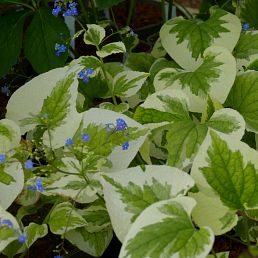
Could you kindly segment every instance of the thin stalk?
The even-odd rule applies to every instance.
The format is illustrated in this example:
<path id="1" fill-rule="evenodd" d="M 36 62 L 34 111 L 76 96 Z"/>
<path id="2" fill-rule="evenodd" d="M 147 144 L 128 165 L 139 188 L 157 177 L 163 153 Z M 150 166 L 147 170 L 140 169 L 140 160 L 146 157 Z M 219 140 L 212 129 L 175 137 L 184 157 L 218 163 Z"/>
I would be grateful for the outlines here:
<path id="1" fill-rule="evenodd" d="M 223 8 L 230 2 L 232 1 L 230 0 L 228 0 L 220 7 Z"/>
<path id="2" fill-rule="evenodd" d="M 128 15 L 126 23 L 127 26 L 130 26 L 131 21 L 132 23 L 133 14 L 135 10 L 136 6 L 136 0 L 130 0 L 129 9 Z"/>
<path id="3" fill-rule="evenodd" d="M 229 235 L 225 234 L 226 237 L 234 241 L 244 245 L 248 246 L 248 244 L 240 240 Z"/>
<path id="4" fill-rule="evenodd" d="M 81 10 L 82 13 L 85 18 L 85 22 L 88 24 L 89 23 L 88 14 L 84 4 L 82 0 L 79 0 L 79 3 Z"/>
<path id="5" fill-rule="evenodd" d="M 166 14 L 165 7 L 166 1 L 165 0 L 161 0 L 161 4 L 162 14 L 163 23 L 167 22 L 166 21 Z"/>
<path id="6" fill-rule="evenodd" d="M 168 20 L 172 18 L 173 3 L 173 0 L 168 0 L 169 5 L 168 8 Z"/>
<path id="7" fill-rule="evenodd" d="M 14 4 L 21 5 L 30 9 L 33 11 L 35 11 L 35 7 L 34 9 L 31 5 L 25 3 L 19 2 L 17 2 Z"/>
<path id="8" fill-rule="evenodd" d="M 77 23 L 81 26 L 82 29 L 86 31 L 86 29 L 83 24 L 82 24 L 78 18 L 75 19 Z"/>
<path id="9" fill-rule="evenodd" d="M 93 10 L 93 14 L 95 19 L 96 24 L 98 21 L 98 15 L 96 9 L 95 3 L 94 0 L 90 0 L 90 3 Z"/>
<path id="10" fill-rule="evenodd" d="M 215 251 L 214 250 L 213 248 L 211 251 L 212 253 L 215 258 L 219 258 L 218 257 Z"/>

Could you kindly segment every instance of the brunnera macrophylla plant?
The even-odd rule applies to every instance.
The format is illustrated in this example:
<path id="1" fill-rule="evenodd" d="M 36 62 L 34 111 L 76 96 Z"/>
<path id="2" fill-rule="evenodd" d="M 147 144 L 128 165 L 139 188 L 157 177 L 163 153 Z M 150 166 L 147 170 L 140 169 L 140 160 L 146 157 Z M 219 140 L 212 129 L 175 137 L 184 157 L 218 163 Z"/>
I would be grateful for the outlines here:
<path id="1" fill-rule="evenodd" d="M 210 18 L 204 22 L 198 19 L 188 20 L 178 17 L 164 24 L 160 32 L 160 37 L 151 53 L 130 53 L 124 63 L 106 62 L 104 58 L 114 53 L 126 53 L 122 42 L 105 44 L 105 30 L 98 25 L 90 24 L 79 33 L 84 33 L 84 42 L 96 46 L 96 56 L 80 57 L 64 67 L 51 70 L 32 79 L 12 95 L 7 106 L 6 118 L 0 121 L 0 137 L 4 144 L 0 146 L 0 252 L 9 257 L 26 251 L 35 241 L 51 232 L 70 242 L 83 251 L 94 256 L 101 256 L 111 240 L 114 232 L 122 244 L 119 258 L 168 257 L 192 258 L 219 257 L 228 257 L 229 253 L 214 254 L 213 248 L 215 236 L 225 235 L 230 231 L 240 241 L 250 244 L 257 244 L 258 174 L 258 153 L 246 136 L 252 134 L 252 142 L 258 129 L 257 121 L 258 107 L 257 103 L 258 75 L 256 58 L 258 53 L 257 32 L 246 29 L 242 30 L 240 21 L 236 16 L 216 7 L 212 7 Z M 23 217 L 39 212 L 47 205 L 52 207 L 44 217 L 25 225 Z M 102 98 L 104 102 L 90 109 L 88 96 Z M 14 201 L 21 205 L 16 215 L 7 211 Z M 61 255 L 64 251 L 62 241 L 56 251 Z M 20 143 L 20 137 L 26 133 L 26 139 Z M 166 53 L 170 56 L 170 60 L 165 58 Z"/>

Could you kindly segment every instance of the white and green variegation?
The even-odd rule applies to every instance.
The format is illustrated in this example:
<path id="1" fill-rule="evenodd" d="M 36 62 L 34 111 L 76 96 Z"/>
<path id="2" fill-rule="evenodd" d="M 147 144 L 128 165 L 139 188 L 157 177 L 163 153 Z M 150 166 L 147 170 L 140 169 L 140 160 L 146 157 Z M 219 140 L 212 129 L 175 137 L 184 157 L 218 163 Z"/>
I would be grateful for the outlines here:
<path id="1" fill-rule="evenodd" d="M 207 227 L 203 227 L 196 229 L 192 222 L 191 217 L 192 210 L 195 205 L 195 201 L 191 198 L 182 196 L 167 200 L 161 201 L 153 204 L 145 209 L 132 225 L 123 243 L 119 258 L 141 258 L 172 257 L 188 258 L 192 257 L 205 258 L 209 253 L 213 245 L 214 237 L 212 230 Z"/>
<path id="2" fill-rule="evenodd" d="M 7 176 L 11 177 L 12 178 L 10 183 L 9 184 L 5 184 L 0 181 L 0 197 L 1 195 L 0 202 L 0 206 L 6 209 L 10 206 L 20 193 L 21 193 L 24 186 L 24 173 L 22 167 L 22 165 L 16 160 L 12 160 L 9 164 L 5 165 L 4 168 L 3 172 L 7 174 Z M 0 173 L 2 173 L 1 169 Z M 0 177 L 2 176 L 1 174 Z"/>
<path id="3" fill-rule="evenodd" d="M 102 205 L 93 204 L 87 208 L 82 210 L 78 210 L 78 213 L 82 215 L 82 216 L 87 222 L 87 226 L 77 228 L 73 230 L 68 231 L 65 236 L 67 240 L 71 242 L 72 244 L 76 246 L 81 250 L 89 254 L 97 257 L 101 256 L 109 244 L 113 236 L 113 232 L 107 210 Z"/>
<path id="4" fill-rule="evenodd" d="M 83 217 L 77 212 L 75 207 L 69 202 L 63 202 L 61 203 L 56 205 L 51 211 L 48 222 L 50 229 L 52 233 L 61 235 L 68 231 L 76 228 L 85 226 L 87 223 Z"/>
<path id="5" fill-rule="evenodd" d="M 0 143 L 1 141 L 0 148 L 0 153 L 5 153 L 12 149 L 16 147 L 20 144 L 21 137 L 21 133 L 20 128 L 14 121 L 7 119 L 3 119 L 1 120 L 0 121 Z"/>
<path id="6" fill-rule="evenodd" d="M 0 204 L 0 217 L 1 221 L 4 220 L 8 220 L 12 223 L 12 227 L 4 226 L 1 225 L 0 228 L 0 252 L 2 252 L 5 248 L 9 244 L 15 240 L 17 239 L 21 232 L 20 227 L 17 221 L 12 214 L 8 212 L 3 209 Z"/>
<path id="7" fill-rule="evenodd" d="M 236 74 L 236 63 L 235 59 L 227 49 L 217 46 L 213 46 L 206 49 L 203 54 L 203 59 L 200 65 L 193 69 L 187 70 L 172 68 L 167 68 L 160 71 L 154 78 L 154 86 L 156 91 L 159 91 L 165 88 L 180 89 L 189 97 L 190 104 L 189 105 L 189 110 L 193 112 L 202 112 L 204 108 L 208 95 L 218 100 L 219 102 L 224 103 L 234 82 Z"/>
<path id="8" fill-rule="evenodd" d="M 188 174 L 176 168 L 170 167 L 169 166 L 147 165 L 143 172 L 140 166 L 119 171 L 115 173 L 111 173 L 104 175 L 102 180 L 104 196 L 113 227 L 116 234 L 120 241 L 123 241 L 131 225 L 144 209 L 155 202 L 172 198 L 178 195 L 184 195 L 194 184 L 194 182 Z"/>
<path id="9" fill-rule="evenodd" d="M 258 182 L 258 176 L 257 172 L 258 164 L 258 153 L 246 144 L 240 141 L 237 141 L 232 138 L 220 135 L 212 131 L 210 131 L 203 143 L 194 161 L 191 172 L 191 176 L 195 179 L 195 182 L 200 191 L 208 195 L 210 192 L 217 193 L 223 204 L 234 210 L 242 209 L 257 208 L 258 206 L 258 195 L 256 194 Z M 211 173 L 212 170 L 215 173 Z M 228 182 L 225 184 L 222 182 Z"/>
<path id="10" fill-rule="evenodd" d="M 226 104 L 241 113 L 244 118 L 246 122 L 246 129 L 253 132 L 258 133 L 258 76 L 258 71 L 245 71 L 247 72 L 242 72 L 236 77 L 235 82 L 231 90 L 227 99 Z"/>
<path id="11" fill-rule="evenodd" d="M 199 121 L 196 119 L 192 119 L 188 110 L 188 98 L 179 90 L 164 89 L 149 96 L 143 104 L 139 106 L 135 112 L 134 117 L 139 122 L 152 129 L 152 138 L 155 144 L 156 145 L 152 145 L 151 154 L 153 156 L 157 155 L 157 147 L 161 148 L 162 147 L 167 149 L 167 155 L 165 156 L 169 165 L 183 168 L 190 165 L 200 145 L 204 139 L 209 128 L 217 131 L 217 132 L 225 134 L 235 139 L 241 139 L 244 133 L 245 127 L 245 122 L 242 116 L 236 111 L 232 109 L 226 108 L 215 111 L 215 109 L 207 121 Z M 162 143 L 164 139 L 163 135 L 166 131 L 166 143 Z"/>
<path id="12" fill-rule="evenodd" d="M 127 123 L 128 127 L 135 127 L 140 130 L 144 130 L 144 126 L 134 120 L 123 114 L 120 114 L 116 112 L 108 110 L 97 108 L 93 108 L 83 113 L 83 127 L 86 128 L 89 124 L 93 123 L 99 125 L 114 124 L 116 123 L 116 119 L 121 118 Z M 114 171 L 127 168 L 128 166 L 135 156 L 143 143 L 147 135 L 145 135 L 129 142 L 129 146 L 128 150 L 122 150 L 121 146 L 115 147 L 112 152 L 107 158 L 112 162 L 112 169 L 105 169 Z"/>
<path id="13" fill-rule="evenodd" d="M 110 55 L 118 53 L 125 53 L 126 51 L 126 50 L 125 46 L 123 42 L 113 42 L 108 44 L 107 44 L 103 46 L 100 50 L 96 51 L 96 53 L 100 58 L 104 58 Z"/>
<path id="14" fill-rule="evenodd" d="M 16 91 L 11 97 L 8 103 L 6 117 L 16 122 L 21 128 L 21 133 L 23 134 L 33 129 L 42 123 L 41 119 L 43 119 L 45 114 L 47 116 L 48 122 L 52 124 L 52 128 L 48 132 L 46 131 L 43 136 L 43 141 L 46 145 L 50 145 L 49 133 L 51 137 L 51 145 L 54 149 L 65 145 L 65 140 L 75 133 L 81 120 L 81 115 L 77 113 L 76 108 L 77 89 L 78 81 L 74 78 L 74 75 L 68 73 L 68 67 L 64 67 L 51 70 L 34 78 Z"/>
<path id="15" fill-rule="evenodd" d="M 89 45 L 99 46 L 102 41 L 105 37 L 105 29 L 102 27 L 98 25 L 94 24 L 87 24 L 87 26 L 88 30 L 84 33 L 84 42 Z"/>
<path id="16" fill-rule="evenodd" d="M 217 7 L 211 7 L 210 12 L 210 17 L 208 20 L 204 21 L 197 19 L 186 20 L 181 17 L 177 17 L 165 23 L 160 30 L 161 43 L 170 56 L 183 68 L 191 71 L 200 66 L 203 61 L 203 54 L 206 49 L 211 46 L 219 46 L 227 48 L 231 52 L 234 48 L 239 38 L 241 29 L 241 24 L 238 17 L 223 10 Z"/>

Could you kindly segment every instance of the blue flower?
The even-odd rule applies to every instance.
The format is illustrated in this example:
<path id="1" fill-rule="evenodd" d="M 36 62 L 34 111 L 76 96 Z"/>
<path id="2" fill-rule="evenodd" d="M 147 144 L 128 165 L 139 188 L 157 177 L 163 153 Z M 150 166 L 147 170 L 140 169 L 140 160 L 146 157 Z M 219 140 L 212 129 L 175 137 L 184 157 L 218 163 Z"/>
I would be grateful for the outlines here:
<path id="1" fill-rule="evenodd" d="M 88 142 L 90 139 L 90 135 L 88 133 L 84 133 L 81 138 L 83 138 L 81 139 L 85 142 Z"/>
<path id="2" fill-rule="evenodd" d="M 83 80 L 83 82 L 87 83 L 89 80 L 89 75 L 92 75 L 94 73 L 94 69 L 90 68 L 89 69 L 85 69 L 81 70 L 78 74 L 78 77 Z"/>
<path id="3" fill-rule="evenodd" d="M 122 150 L 128 150 L 129 146 L 129 142 L 128 141 L 122 144 Z"/>
<path id="4" fill-rule="evenodd" d="M 0 154 L 0 164 L 4 163 L 6 160 L 6 155 L 4 154 Z"/>
<path id="5" fill-rule="evenodd" d="M 45 113 L 40 116 L 43 118 L 48 118 L 50 116 L 46 113 Z"/>
<path id="6" fill-rule="evenodd" d="M 116 118 L 116 128 L 118 131 L 122 131 L 126 129 L 127 128 L 127 124 L 126 123 L 122 118 L 118 118 L 117 120 Z"/>
<path id="7" fill-rule="evenodd" d="M 33 169 L 33 162 L 31 160 L 27 160 L 25 163 L 25 168 L 29 170 Z"/>
<path id="8" fill-rule="evenodd" d="M 18 238 L 18 241 L 23 244 L 24 243 L 27 241 L 27 236 L 25 234 L 21 234 Z"/>
<path id="9" fill-rule="evenodd" d="M 242 26 L 242 30 L 245 31 L 249 29 L 250 27 L 251 26 L 247 23 L 244 23 Z"/>
<path id="10" fill-rule="evenodd" d="M 56 53 L 54 53 L 58 56 L 62 55 L 61 54 L 61 53 L 65 53 L 67 50 L 67 49 L 66 45 L 57 43 L 55 45 L 55 49 Z"/>
<path id="11" fill-rule="evenodd" d="M 34 192 L 38 191 L 37 190 L 37 187 L 32 185 L 29 185 L 28 188 L 28 190 L 30 190 Z"/>
<path id="12" fill-rule="evenodd" d="M 9 228 L 13 228 L 13 223 L 8 219 L 4 219 L 1 221 L 0 219 L 0 225 L 8 226 Z"/>
<path id="13" fill-rule="evenodd" d="M 57 255 L 52 258 L 63 258 L 63 256 Z"/>
<path id="14" fill-rule="evenodd" d="M 42 182 L 40 178 L 37 178 L 36 181 L 36 185 L 37 189 L 39 192 L 43 192 L 44 190 L 44 188 Z"/>
<path id="15" fill-rule="evenodd" d="M 73 139 L 69 138 L 65 141 L 65 145 L 67 146 L 71 146 L 74 142 Z"/>
<path id="16" fill-rule="evenodd" d="M 57 7 L 52 10 L 52 15 L 53 15 L 57 17 L 62 10 L 62 7 L 58 5 L 59 6 L 55 6 Z"/>

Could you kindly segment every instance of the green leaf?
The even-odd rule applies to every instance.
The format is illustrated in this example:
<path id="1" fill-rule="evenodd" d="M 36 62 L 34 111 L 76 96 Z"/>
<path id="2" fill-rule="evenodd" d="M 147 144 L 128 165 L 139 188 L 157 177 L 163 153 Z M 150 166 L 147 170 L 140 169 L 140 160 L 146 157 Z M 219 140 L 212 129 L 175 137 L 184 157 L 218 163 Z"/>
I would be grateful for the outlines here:
<path id="1" fill-rule="evenodd" d="M 129 54 L 125 64 L 128 67 L 132 70 L 135 71 L 139 71 L 148 73 L 149 72 L 151 67 L 155 60 L 155 59 L 151 54 L 142 52 L 143 53 L 131 53 Z"/>
<path id="2" fill-rule="evenodd" d="M 1 205 L 0 206 L 0 216 L 1 220 L 7 219 L 5 220 L 10 220 L 13 226 L 14 227 L 10 228 L 7 226 L 1 226 L 0 229 L 0 254 L 5 248 L 5 247 L 15 240 L 16 240 L 19 235 L 20 231 L 20 229 L 19 225 L 14 217 L 8 212 L 3 209 Z M 2 199 L 2 194 L 1 197 Z"/>
<path id="3" fill-rule="evenodd" d="M 66 25 L 60 17 L 56 17 L 52 15 L 50 8 L 42 8 L 38 9 L 31 22 L 27 30 L 25 38 L 24 46 L 25 54 L 35 70 L 39 73 L 43 73 L 49 70 L 54 68 L 63 66 L 68 56 L 68 51 L 67 51 L 59 56 L 55 55 L 55 44 L 58 43 L 62 44 L 63 42 L 62 38 L 60 38 L 60 33 L 63 33 L 63 39 L 66 39 L 70 37 L 68 29 Z"/>
<path id="4" fill-rule="evenodd" d="M 12 12 L 12 13 L 0 16 L 0 25 L 1 29 L 0 40 L 0 58 L 1 62 L 0 71 L 0 77 L 6 74 L 17 61 L 22 45 L 22 37 L 23 27 L 24 21 L 28 13 L 26 12 Z"/>
<path id="5" fill-rule="evenodd" d="M 243 67 L 247 67 L 251 62 L 258 58 L 258 35 L 257 31 L 248 31 L 241 33 L 239 40 L 234 50 L 233 55 L 236 57 L 237 61 L 237 65 L 239 69 L 243 69 Z"/>
<path id="6" fill-rule="evenodd" d="M 156 146 L 162 148 L 166 148 L 168 153 L 167 157 L 167 161 L 169 165 L 181 168 L 189 165 L 192 161 L 206 135 L 209 127 L 219 132 L 230 135 L 240 140 L 244 134 L 245 124 L 243 119 L 239 113 L 230 109 L 220 109 L 213 113 L 209 120 L 204 123 L 201 123 L 197 120 L 192 120 L 188 110 L 188 99 L 183 93 L 177 90 L 172 90 L 166 89 L 155 93 L 147 98 L 145 102 L 136 109 L 134 117 L 136 120 L 152 128 L 152 132 L 153 140 Z"/>
<path id="7" fill-rule="evenodd" d="M 243 23 L 244 22 L 250 24 L 250 27 L 255 27 L 253 28 L 258 29 L 258 19 L 256 10 L 258 10 L 258 2 L 255 0 L 246 0 L 242 2 L 241 1 L 240 17 Z"/>
<path id="8" fill-rule="evenodd" d="M 214 46 L 205 50 L 203 54 L 203 60 L 199 67 L 192 71 L 172 68 L 163 69 L 154 77 L 154 86 L 157 91 L 167 88 L 181 89 L 188 95 L 190 102 L 190 110 L 194 112 L 202 112 L 205 106 L 208 95 L 222 103 L 224 102 L 234 82 L 236 71 L 236 64 L 234 58 L 229 51 L 224 48 Z"/>
<path id="9" fill-rule="evenodd" d="M 21 192 L 24 186 L 24 173 L 21 165 L 18 161 L 14 160 L 12 160 L 12 162 L 7 164 L 1 165 L 0 172 L 0 206 L 6 209 L 9 207 Z"/>
<path id="10" fill-rule="evenodd" d="M 32 222 L 27 226 L 24 229 L 24 231 L 26 235 L 28 238 L 26 244 L 29 247 L 38 239 L 43 237 L 47 235 L 48 231 L 48 228 L 46 224 L 40 225 L 37 224 Z"/>
<path id="11" fill-rule="evenodd" d="M 70 99 L 71 97 L 70 92 L 70 88 L 74 81 L 74 74 L 71 74 L 70 76 L 59 81 L 53 89 L 50 95 L 45 99 L 44 100 L 43 105 L 40 112 L 41 118 L 45 114 L 47 114 L 46 123 L 48 124 L 46 125 L 49 130 L 53 130 L 54 128 L 58 127 L 62 124 L 64 119 L 67 117 L 68 111 L 70 107 Z"/>
<path id="12" fill-rule="evenodd" d="M 164 257 L 192 257 L 205 258 L 211 250 L 214 240 L 213 232 L 208 228 L 204 228 L 196 229 L 191 220 L 191 212 L 195 204 L 194 200 L 188 197 L 177 197 L 177 198 L 156 203 L 145 209 L 132 226 L 123 243 L 119 257 L 122 258 L 128 257 L 133 258 L 142 258 L 147 257 L 151 258 Z"/>
<path id="13" fill-rule="evenodd" d="M 67 67 L 53 69 L 46 73 L 39 75 L 28 82 L 17 90 L 15 92 L 11 97 L 8 103 L 6 117 L 14 121 L 21 126 L 21 133 L 23 134 L 41 125 L 41 138 L 43 133 L 43 143 L 52 148 L 58 148 L 65 145 L 65 141 L 73 135 L 78 128 L 81 121 L 81 114 L 78 113 L 76 109 L 76 101 L 78 93 L 77 89 L 78 85 L 78 80 L 72 78 L 72 74 L 69 75 L 69 71 Z M 51 124 L 50 136 L 46 130 L 48 119 Z M 33 118 L 28 121 L 30 123 L 21 123 L 26 118 Z M 52 117 L 51 113 L 55 113 L 56 117 Z M 60 93 L 65 94 L 64 96 L 59 96 Z M 49 106 L 43 108 L 43 104 Z M 65 111 L 61 109 L 65 107 Z M 55 127 L 57 123 L 59 127 Z M 68 89 L 69 93 L 65 91 Z M 51 139 L 51 145 L 50 142 L 50 137 Z"/>
<path id="14" fill-rule="evenodd" d="M 143 211 L 145 209 L 152 204 L 161 200 L 169 199 L 178 195 L 184 194 L 192 187 L 194 183 L 189 175 L 178 169 L 163 165 L 164 166 L 146 165 L 143 172 L 140 166 L 131 168 L 106 175 L 103 175 L 103 188 L 104 196 L 109 214 L 111 218 L 113 228 L 116 234 L 122 242 L 131 225 L 135 220 Z"/>
<path id="15" fill-rule="evenodd" d="M 111 124 L 115 125 L 116 119 L 121 118 L 126 122 L 129 128 L 124 132 L 120 132 L 114 133 L 110 135 L 107 142 L 105 138 L 107 135 L 106 128 L 100 129 L 105 131 L 99 133 L 95 128 L 92 135 L 89 131 L 88 133 L 94 137 L 94 140 L 88 142 L 96 154 L 103 155 L 107 155 L 104 153 L 110 153 L 108 158 L 112 163 L 112 171 L 114 171 L 128 167 L 128 166 L 135 156 L 143 143 L 147 135 L 147 130 L 143 126 L 127 116 L 119 113 L 108 110 L 97 108 L 93 108 L 83 113 L 83 127 L 86 128 L 91 124 L 103 125 L 112 123 Z M 122 151 L 121 145 L 126 141 L 129 141 L 129 149 L 126 151 Z M 105 141 L 107 143 L 104 145 Z M 97 127 L 101 128 L 100 126 Z"/>
<path id="16" fill-rule="evenodd" d="M 229 208 L 228 206 L 224 205 L 218 196 L 214 193 L 210 193 L 208 194 L 201 191 L 195 193 L 189 193 L 189 197 L 192 197 L 197 203 L 193 211 L 192 216 L 195 222 L 199 227 L 203 227 L 207 226 L 207 227 L 211 228 L 215 235 L 220 235 L 224 234 L 230 230 L 237 225 L 238 221 L 238 216 L 235 211 Z"/>
<path id="17" fill-rule="evenodd" d="M 219 196 L 224 205 L 235 210 L 243 210 L 247 207 L 252 208 L 258 207 L 258 178 L 257 169 L 254 164 L 249 160 L 244 159 L 243 149 L 236 148 L 232 149 L 229 145 L 229 141 L 224 140 L 217 135 L 216 133 L 211 131 L 206 143 L 210 141 L 207 149 L 207 153 L 203 159 L 206 159 L 206 164 L 198 164 L 200 172 L 210 186 Z M 193 174 L 197 172 L 193 169 Z M 251 150 L 250 147 L 245 147 Z"/>
<path id="18" fill-rule="evenodd" d="M 4 167 L 2 165 L 0 168 L 0 183 L 7 185 L 9 185 L 13 182 L 15 182 L 14 178 L 12 178 L 14 177 L 10 175 L 4 171 Z"/>
<path id="19" fill-rule="evenodd" d="M 125 46 L 123 42 L 113 42 L 105 45 L 98 51 L 96 53 L 100 58 L 104 58 L 110 55 L 118 53 L 125 53 L 126 51 Z"/>
<path id="20" fill-rule="evenodd" d="M 239 112 L 244 118 L 247 124 L 247 130 L 258 133 L 258 71 L 247 71 L 249 72 L 242 73 L 237 76 L 234 84 L 230 92 L 225 105 L 229 106 L 233 108 Z"/>
<path id="21" fill-rule="evenodd" d="M 112 240 L 113 234 L 112 228 L 105 229 L 101 231 L 91 233 L 87 231 L 85 227 L 81 227 L 73 230 L 71 230 L 65 234 L 65 238 L 69 241 L 75 246 L 84 252 L 89 254 L 95 257 L 101 257 L 104 252 L 108 246 L 111 240 Z"/>
<path id="22" fill-rule="evenodd" d="M 98 25 L 94 24 L 87 24 L 87 26 L 88 30 L 85 32 L 84 36 L 84 40 L 85 44 L 92 45 L 96 46 L 96 47 L 100 45 L 105 36 L 105 29 L 102 27 Z"/>
<path id="23" fill-rule="evenodd" d="M 76 228 L 85 226 L 87 223 L 79 213 L 77 212 L 75 207 L 73 207 L 71 203 L 67 202 L 63 202 L 55 206 L 53 210 L 51 210 L 51 211 L 48 223 L 51 231 L 52 233 L 61 235 L 62 234 Z"/>
<path id="24" fill-rule="evenodd" d="M 142 86 L 145 81 L 149 75 L 148 73 L 139 72 L 131 71 L 125 71 L 118 74 L 114 77 L 112 88 L 112 96 L 127 97 L 129 97 L 135 94 Z"/>
<path id="25" fill-rule="evenodd" d="M 258 59 L 254 59 L 256 60 L 252 62 L 248 65 L 247 70 L 253 70 L 258 71 Z"/>
<path id="26" fill-rule="evenodd" d="M 158 38 L 153 47 L 151 53 L 152 56 L 156 58 L 160 58 L 165 56 L 166 55 L 166 51 L 162 45 L 161 40 L 162 39 Z"/>
<path id="27" fill-rule="evenodd" d="M 124 102 L 117 105 L 112 104 L 114 103 L 107 102 L 103 102 L 98 106 L 101 108 L 114 111 L 116 112 L 123 113 L 127 111 L 128 109 L 129 111 L 129 106 L 126 102 L 125 104 Z"/>
<path id="28" fill-rule="evenodd" d="M 236 44 L 240 35 L 241 27 L 240 21 L 236 16 L 216 7 L 212 7 L 210 10 L 211 15 L 209 19 L 205 21 L 198 19 L 185 20 L 181 17 L 177 17 L 165 23 L 160 31 L 161 43 L 170 56 L 181 66 L 185 69 L 191 70 L 197 68 L 201 61 L 204 52 L 208 47 L 218 45 L 226 48 L 231 52 Z"/>
<path id="29" fill-rule="evenodd" d="M 7 119 L 3 119 L 1 120 L 0 121 L 0 143 L 1 141 L 0 149 L 0 153 L 4 153 L 18 146 L 19 146 L 21 138 L 21 134 L 19 126 L 14 122 L 11 120 Z"/>
<path id="30" fill-rule="evenodd" d="M 112 7 L 118 4 L 124 0 L 96 0 L 96 4 L 98 8 L 103 9 Z"/>

